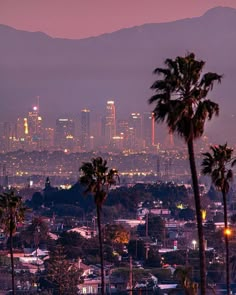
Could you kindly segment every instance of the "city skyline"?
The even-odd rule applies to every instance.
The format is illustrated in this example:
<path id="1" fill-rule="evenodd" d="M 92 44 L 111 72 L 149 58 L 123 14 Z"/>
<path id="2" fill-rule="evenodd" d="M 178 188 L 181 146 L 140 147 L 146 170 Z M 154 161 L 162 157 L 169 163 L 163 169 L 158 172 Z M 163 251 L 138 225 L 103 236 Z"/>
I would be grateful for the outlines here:
<path id="1" fill-rule="evenodd" d="M 25 115 L 22 117 L 17 116 L 13 121 L 0 121 L 0 137 L 1 141 L 0 148 L 0 152 L 7 152 L 16 151 L 22 149 L 27 151 L 58 150 L 69 152 L 87 152 L 101 148 L 104 150 L 119 151 L 128 150 L 126 151 L 137 152 L 144 150 L 152 150 L 161 142 L 161 136 L 156 134 L 154 119 L 151 112 L 146 112 L 140 113 L 136 112 L 132 112 L 125 120 L 116 115 L 116 105 L 114 100 L 108 100 L 104 106 L 104 111 L 100 118 L 97 118 L 96 124 L 91 124 L 91 114 L 94 110 L 86 109 L 82 109 L 74 116 L 66 115 L 58 116 L 53 125 L 48 126 L 47 119 L 39 110 L 39 103 L 30 108 L 26 107 Z M 154 142 L 157 137 L 159 142 Z"/>
<path id="2" fill-rule="evenodd" d="M 235 249 L 236 216 L 235 205 L 236 200 L 234 174 L 236 143 L 234 127 L 236 122 L 235 100 L 236 0 L 50 0 L 0 0 L 0 99 L 0 233 L 1 271 L 0 290 L 4 293 L 86 294 L 127 293 L 199 293 L 206 295 L 211 291 L 230 294 L 236 292 Z M 183 282 L 183 273 L 188 274 Z"/>
<path id="3" fill-rule="evenodd" d="M 0 70 L 1 108 L 0 114 L 3 121 L 9 121 L 16 117 L 16 113 L 24 117 L 24 105 L 31 105 L 33 99 L 40 96 L 40 106 L 42 115 L 46 118 L 48 126 L 54 124 L 57 116 L 76 115 L 80 110 L 85 108 L 93 110 L 91 118 L 91 126 L 96 125 L 98 120 L 103 113 L 103 107 L 107 100 L 114 97 L 117 104 L 116 112 L 118 118 L 125 119 L 133 112 L 152 112 L 152 107 L 147 103 L 151 95 L 150 87 L 155 78 L 152 74 L 154 68 L 162 65 L 165 58 L 184 54 L 188 51 L 194 51 L 197 58 L 206 61 L 207 69 L 223 74 L 222 84 L 214 88 L 211 99 L 220 104 L 220 116 L 207 126 L 211 132 L 211 136 L 217 140 L 231 140 L 232 128 L 236 117 L 234 111 L 234 93 L 235 67 L 232 62 L 235 45 L 235 31 L 236 9 L 219 7 L 210 10 L 201 17 L 191 18 L 163 24 L 151 24 L 123 30 L 107 35 L 85 40 L 77 40 L 55 39 L 40 33 L 32 33 L 20 31 L 0 25 L 0 35 L 2 42 L 0 50 L 0 59 L 4 60 L 3 65 Z M 222 125 L 227 132 L 218 132 Z"/>

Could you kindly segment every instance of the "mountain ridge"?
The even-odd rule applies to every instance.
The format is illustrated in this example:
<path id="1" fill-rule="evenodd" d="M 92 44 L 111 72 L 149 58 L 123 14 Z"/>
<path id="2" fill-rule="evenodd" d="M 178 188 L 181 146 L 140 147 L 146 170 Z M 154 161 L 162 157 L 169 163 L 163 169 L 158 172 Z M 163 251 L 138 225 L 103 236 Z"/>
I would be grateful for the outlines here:
<path id="1" fill-rule="evenodd" d="M 0 25 L 0 36 L 1 40 L 0 53 L 0 87 L 1 103 L 0 116 L 5 120 L 10 120 L 17 115 L 24 116 L 32 105 L 36 96 L 41 96 L 41 110 L 44 117 L 51 116 L 51 125 L 60 114 L 71 113 L 77 116 L 82 108 L 90 108 L 94 113 L 97 119 L 104 113 L 106 100 L 113 98 L 116 103 L 118 117 L 125 118 L 133 111 L 151 111 L 152 107 L 146 103 L 152 92 L 149 88 L 156 77 L 151 74 L 155 67 L 162 66 L 165 58 L 185 54 L 194 50 L 197 57 L 206 61 L 206 70 L 218 72 L 225 75 L 221 85 L 216 87 L 211 95 L 219 102 L 223 101 L 223 95 L 229 97 L 229 102 L 225 100 L 221 107 L 223 115 L 232 110 L 231 102 L 233 102 L 234 92 L 234 82 L 236 78 L 236 66 L 233 61 L 236 48 L 236 33 L 234 29 L 236 25 L 236 9 L 224 7 L 218 7 L 210 10 L 200 17 L 188 18 L 172 22 L 148 24 L 127 28 L 93 37 L 80 39 L 55 38 L 41 32 L 28 32 L 15 29 L 4 25 Z"/>

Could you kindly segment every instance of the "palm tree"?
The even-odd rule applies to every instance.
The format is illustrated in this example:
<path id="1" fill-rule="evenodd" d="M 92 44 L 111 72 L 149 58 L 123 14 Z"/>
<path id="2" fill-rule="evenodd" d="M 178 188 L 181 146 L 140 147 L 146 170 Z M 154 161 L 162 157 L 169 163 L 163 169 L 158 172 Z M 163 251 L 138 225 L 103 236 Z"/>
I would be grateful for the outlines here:
<path id="1" fill-rule="evenodd" d="M 104 295 L 105 293 L 104 271 L 103 248 L 102 240 L 101 223 L 101 209 L 103 204 L 107 197 L 109 190 L 110 186 L 116 184 L 116 180 L 119 180 L 118 175 L 118 171 L 114 169 L 110 169 L 108 172 L 107 161 L 102 159 L 102 157 L 92 158 L 91 162 L 84 162 L 80 168 L 82 175 L 80 178 L 80 183 L 87 186 L 85 193 L 91 193 L 94 197 L 96 207 L 97 215 L 97 220 L 99 239 L 100 254 L 101 264 L 101 294 Z"/>
<path id="2" fill-rule="evenodd" d="M 198 182 L 198 177 L 196 168 L 193 143 L 195 139 L 201 137 L 204 131 L 205 121 L 211 119 L 213 115 L 218 115 L 219 111 L 219 105 L 206 98 L 208 94 L 213 87 L 215 81 L 220 82 L 222 77 L 215 73 L 208 72 L 203 75 L 202 73 L 205 62 L 196 60 L 194 53 L 190 53 L 183 57 L 178 56 L 174 59 L 166 59 L 165 64 L 166 68 L 156 68 L 153 72 L 161 78 L 154 82 L 150 88 L 156 92 L 149 100 L 149 104 L 156 103 L 155 107 L 153 111 L 153 115 L 157 123 L 166 122 L 171 133 L 176 133 L 185 140 L 188 148 L 189 159 L 191 172 L 195 203 L 198 230 L 199 246 L 200 270 L 201 295 L 206 295 L 206 269 L 205 250 L 201 210 L 201 205 Z"/>
<path id="3" fill-rule="evenodd" d="M 231 255 L 230 262 L 231 270 L 230 275 L 231 273 L 231 279 L 233 282 L 234 284 L 236 281 L 236 257 L 234 254 L 232 257 Z"/>
<path id="4" fill-rule="evenodd" d="M 9 236 L 10 244 L 10 253 L 11 265 L 12 287 L 12 294 L 15 295 L 14 273 L 14 267 L 13 246 L 13 236 L 16 231 L 17 227 L 17 224 L 23 221 L 26 208 L 23 206 L 22 197 L 16 195 L 14 191 L 12 189 L 12 191 L 4 193 L 0 195 L 0 220 L 1 226 L 2 226 L 5 233 Z"/>
<path id="5" fill-rule="evenodd" d="M 228 227 L 227 206 L 227 201 L 226 197 L 229 191 L 229 183 L 233 178 L 233 173 L 230 167 L 235 166 L 236 160 L 232 158 L 233 150 L 232 148 L 227 147 L 227 142 L 226 144 L 217 146 L 211 146 L 210 148 L 211 152 L 203 153 L 204 158 L 202 162 L 202 173 L 205 175 L 210 175 L 213 183 L 218 190 L 222 193 L 224 212 L 224 230 L 225 244 L 226 266 L 226 276 L 227 294 L 230 295 L 230 285 L 229 262 L 229 237 L 230 231 Z"/>

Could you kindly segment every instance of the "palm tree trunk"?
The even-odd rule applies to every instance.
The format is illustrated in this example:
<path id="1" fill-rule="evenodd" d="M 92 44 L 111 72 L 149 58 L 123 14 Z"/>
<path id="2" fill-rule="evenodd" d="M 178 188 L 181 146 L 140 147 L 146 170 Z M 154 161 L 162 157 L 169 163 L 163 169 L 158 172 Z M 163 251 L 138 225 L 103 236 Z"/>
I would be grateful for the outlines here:
<path id="1" fill-rule="evenodd" d="M 97 203 L 96 207 L 97 213 L 97 222 L 98 226 L 99 242 L 100 255 L 101 271 L 101 294 L 104 295 L 105 293 L 105 289 L 104 272 L 104 265 L 103 248 L 103 243 L 102 239 L 101 224 L 100 211 L 100 207 Z"/>
<path id="2" fill-rule="evenodd" d="M 10 230 L 9 238 L 10 240 L 10 255 L 11 265 L 11 269 L 12 285 L 12 294 L 15 295 L 15 285 L 14 280 L 15 282 L 14 275 L 14 264 L 13 249 L 13 239 L 12 230 Z"/>
<path id="3" fill-rule="evenodd" d="M 205 249 L 205 245 L 203 229 L 202 221 L 201 204 L 198 181 L 196 166 L 195 161 L 194 151 L 193 140 L 189 139 L 187 143 L 188 147 L 189 159 L 192 178 L 193 188 L 194 193 L 195 205 L 197 221 L 198 234 L 199 244 L 199 248 L 200 270 L 200 279 L 201 295 L 206 295 L 206 266 Z"/>
<path id="4" fill-rule="evenodd" d="M 226 264 L 226 279 L 227 295 L 230 295 L 230 279 L 229 262 L 229 237 L 225 231 L 224 235 L 225 239 L 225 246 Z M 223 200 L 224 214 L 224 224 L 225 230 L 227 229 L 228 225 L 227 209 L 226 194 L 225 190 L 223 188 L 222 193 Z"/>

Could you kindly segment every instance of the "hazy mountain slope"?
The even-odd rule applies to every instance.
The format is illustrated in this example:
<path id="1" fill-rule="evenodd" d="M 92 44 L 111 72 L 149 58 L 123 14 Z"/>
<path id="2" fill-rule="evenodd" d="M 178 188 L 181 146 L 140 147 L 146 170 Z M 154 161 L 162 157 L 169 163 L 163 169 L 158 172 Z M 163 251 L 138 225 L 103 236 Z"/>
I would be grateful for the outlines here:
<path id="1" fill-rule="evenodd" d="M 188 51 L 195 51 L 197 56 L 207 61 L 208 70 L 225 74 L 222 84 L 214 90 L 214 96 L 221 104 L 224 115 L 227 111 L 234 112 L 234 84 L 236 80 L 236 65 L 235 61 L 236 43 L 236 9 L 219 7 L 211 10 L 201 17 L 160 24 L 147 24 L 137 27 L 120 30 L 116 32 L 82 40 L 72 40 L 52 38 L 41 32 L 30 33 L 14 29 L 0 24 L 0 90 L 1 104 L 0 115 L 2 119 L 26 113 L 38 94 L 41 98 L 41 112 L 46 116 L 54 118 L 59 114 L 72 112 L 77 115 L 83 107 L 89 107 L 98 114 L 102 114 L 107 99 L 114 98 L 116 102 L 118 114 L 125 116 L 132 111 L 152 110 L 147 104 L 147 99 L 150 95 L 149 87 L 155 78 L 152 74 L 154 67 L 161 66 L 165 57 L 173 57 L 184 54 Z"/>

